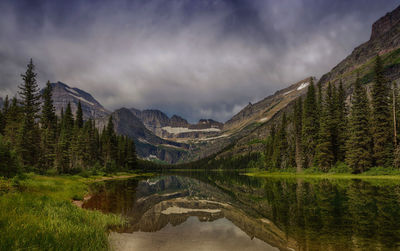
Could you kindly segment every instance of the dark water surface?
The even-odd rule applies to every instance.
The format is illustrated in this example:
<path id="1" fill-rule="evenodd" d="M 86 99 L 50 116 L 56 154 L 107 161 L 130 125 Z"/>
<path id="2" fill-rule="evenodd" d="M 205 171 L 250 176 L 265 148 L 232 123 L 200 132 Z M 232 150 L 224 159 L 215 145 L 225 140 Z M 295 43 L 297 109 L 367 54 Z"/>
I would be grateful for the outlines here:
<path id="1" fill-rule="evenodd" d="M 118 250 L 290 250 L 400 250 L 400 185 L 397 181 L 326 179 L 261 178 L 248 177 L 235 172 L 197 172 L 187 173 L 180 173 L 157 175 L 150 178 L 139 178 L 101 182 L 93 185 L 93 197 L 83 205 L 87 208 L 121 214 L 129 218 L 129 223 L 126 227 L 114 230 L 110 237 L 113 247 Z"/>

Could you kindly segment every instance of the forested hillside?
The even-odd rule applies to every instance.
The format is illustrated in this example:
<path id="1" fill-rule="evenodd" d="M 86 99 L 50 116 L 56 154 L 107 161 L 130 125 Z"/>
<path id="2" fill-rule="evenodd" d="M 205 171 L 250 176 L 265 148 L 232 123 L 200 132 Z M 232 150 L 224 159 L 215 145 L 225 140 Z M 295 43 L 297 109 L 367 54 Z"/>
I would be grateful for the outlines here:
<path id="1" fill-rule="evenodd" d="M 137 161 L 134 142 L 127 137 L 116 135 L 112 121 L 112 117 L 110 117 L 107 125 L 101 130 L 97 129 L 93 120 L 89 119 L 84 121 L 81 103 L 79 101 L 76 114 L 72 114 L 69 102 L 65 111 L 61 111 L 61 117 L 56 116 L 52 95 L 52 87 L 49 81 L 41 95 L 36 79 L 36 75 L 33 63 L 31 59 L 26 71 L 22 76 L 22 83 L 19 87 L 18 96 L 14 96 L 11 100 L 6 96 L 0 115 L 0 176 L 10 177 L 22 171 L 34 171 L 40 173 L 77 173 L 83 170 L 102 170 L 108 172 L 120 170 L 131 170 L 137 167 Z"/>

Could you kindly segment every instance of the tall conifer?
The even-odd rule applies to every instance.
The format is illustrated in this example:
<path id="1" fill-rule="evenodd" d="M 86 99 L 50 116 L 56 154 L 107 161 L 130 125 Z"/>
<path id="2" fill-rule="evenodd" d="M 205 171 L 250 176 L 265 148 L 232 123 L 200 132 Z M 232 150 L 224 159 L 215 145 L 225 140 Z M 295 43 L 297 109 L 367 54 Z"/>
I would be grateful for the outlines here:
<path id="1" fill-rule="evenodd" d="M 319 120 L 318 111 L 318 107 L 316 99 L 315 87 L 312 81 L 309 86 L 303 106 L 303 120 L 302 135 L 303 153 L 304 163 L 303 167 L 309 167 L 313 164 L 316 145 L 317 145 L 318 135 Z"/>
<path id="2" fill-rule="evenodd" d="M 328 171 L 334 163 L 335 159 L 334 153 L 335 131 L 335 95 L 334 90 L 330 82 L 328 86 L 325 97 L 325 99 L 322 103 L 319 133 L 318 144 L 316 150 L 316 160 L 319 168 L 324 171 Z"/>
<path id="3" fill-rule="evenodd" d="M 372 166 L 372 162 L 370 128 L 370 122 L 369 118 L 370 114 L 369 104 L 365 88 L 362 86 L 359 78 L 358 77 L 355 84 L 351 101 L 351 111 L 349 119 L 348 134 L 348 139 L 346 145 L 346 162 L 353 170 L 353 172 L 358 173 L 365 171 Z"/>
<path id="4" fill-rule="evenodd" d="M 294 116 L 293 114 L 294 120 L 295 140 L 295 160 L 297 168 L 297 172 L 300 172 L 302 169 L 302 163 L 303 165 L 302 156 L 302 121 L 303 119 L 302 114 L 303 116 L 302 106 L 303 106 L 301 97 L 299 97 L 296 101 L 294 109 Z"/>
<path id="5" fill-rule="evenodd" d="M 371 94 L 372 100 L 372 125 L 373 147 L 373 153 L 374 161 L 377 166 L 391 166 L 393 163 L 393 150 L 392 129 L 389 93 L 389 86 L 384 74 L 383 64 L 381 59 L 378 54 L 375 63 L 375 76 Z"/>
<path id="6" fill-rule="evenodd" d="M 83 126 L 83 115 L 81 103 L 79 100 L 77 108 L 75 124 L 76 124 L 77 128 L 82 128 Z"/>
<path id="7" fill-rule="evenodd" d="M 21 102 L 24 114 L 22 126 L 19 133 L 18 150 L 19 153 L 24 165 L 32 167 L 38 163 L 39 151 L 38 146 L 40 142 L 38 127 L 34 119 L 38 118 L 38 113 L 40 109 L 40 95 L 39 88 L 36 81 L 36 74 L 34 71 L 34 67 L 32 59 L 31 60 L 27 67 L 27 71 L 21 75 L 23 79 L 23 84 L 19 86 L 20 91 L 19 94 L 21 98 Z"/>

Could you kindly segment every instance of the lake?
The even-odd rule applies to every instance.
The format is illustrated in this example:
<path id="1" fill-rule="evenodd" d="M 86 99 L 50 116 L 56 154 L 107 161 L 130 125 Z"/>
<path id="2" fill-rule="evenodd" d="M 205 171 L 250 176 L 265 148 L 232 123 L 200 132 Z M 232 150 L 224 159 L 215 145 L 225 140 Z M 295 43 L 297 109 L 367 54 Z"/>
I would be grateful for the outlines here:
<path id="1" fill-rule="evenodd" d="M 400 249 L 400 182 L 383 180 L 313 179 L 279 178 L 263 178 L 249 177 L 236 172 L 210 172 L 184 172 L 160 174 L 149 177 L 141 177 L 124 180 L 112 180 L 95 183 L 91 188 L 93 196 L 83 204 L 84 208 L 120 214 L 128 218 L 128 225 L 112 230 L 109 241 L 116 250 L 293 250 L 387 250 Z"/>

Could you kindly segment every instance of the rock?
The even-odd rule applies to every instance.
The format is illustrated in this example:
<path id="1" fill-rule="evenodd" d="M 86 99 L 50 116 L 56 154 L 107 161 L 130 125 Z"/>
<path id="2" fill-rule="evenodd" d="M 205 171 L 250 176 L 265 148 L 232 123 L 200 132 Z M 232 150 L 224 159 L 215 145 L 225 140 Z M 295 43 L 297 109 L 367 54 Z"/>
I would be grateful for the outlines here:
<path id="1" fill-rule="evenodd" d="M 396 9 L 382 17 L 378 20 L 372 25 L 372 31 L 371 35 L 370 40 L 379 39 L 380 36 L 385 33 L 389 31 L 396 25 L 400 22 L 400 6 L 396 8 Z"/>
<path id="2" fill-rule="evenodd" d="M 62 107 L 65 110 L 68 104 L 71 103 L 71 108 L 74 115 L 76 112 L 79 101 L 80 101 L 82 106 L 83 116 L 85 120 L 90 118 L 95 119 L 107 117 L 111 113 L 103 107 L 97 100 L 92 97 L 92 95 L 80 89 L 76 88 L 72 88 L 65 84 L 61 82 L 51 83 L 53 90 L 53 99 L 54 105 L 56 109 L 56 114 L 60 115 Z"/>
<path id="3" fill-rule="evenodd" d="M 141 111 L 134 108 L 130 108 L 131 112 L 135 114 L 143 123 L 146 127 L 156 135 L 164 139 L 178 139 L 182 141 L 209 137 L 221 135 L 219 131 L 223 129 L 223 124 L 219 122 L 215 121 L 211 119 L 202 119 L 196 124 L 191 124 L 185 119 L 177 115 L 174 115 L 170 118 L 164 113 L 158 110 L 145 110 Z"/>

